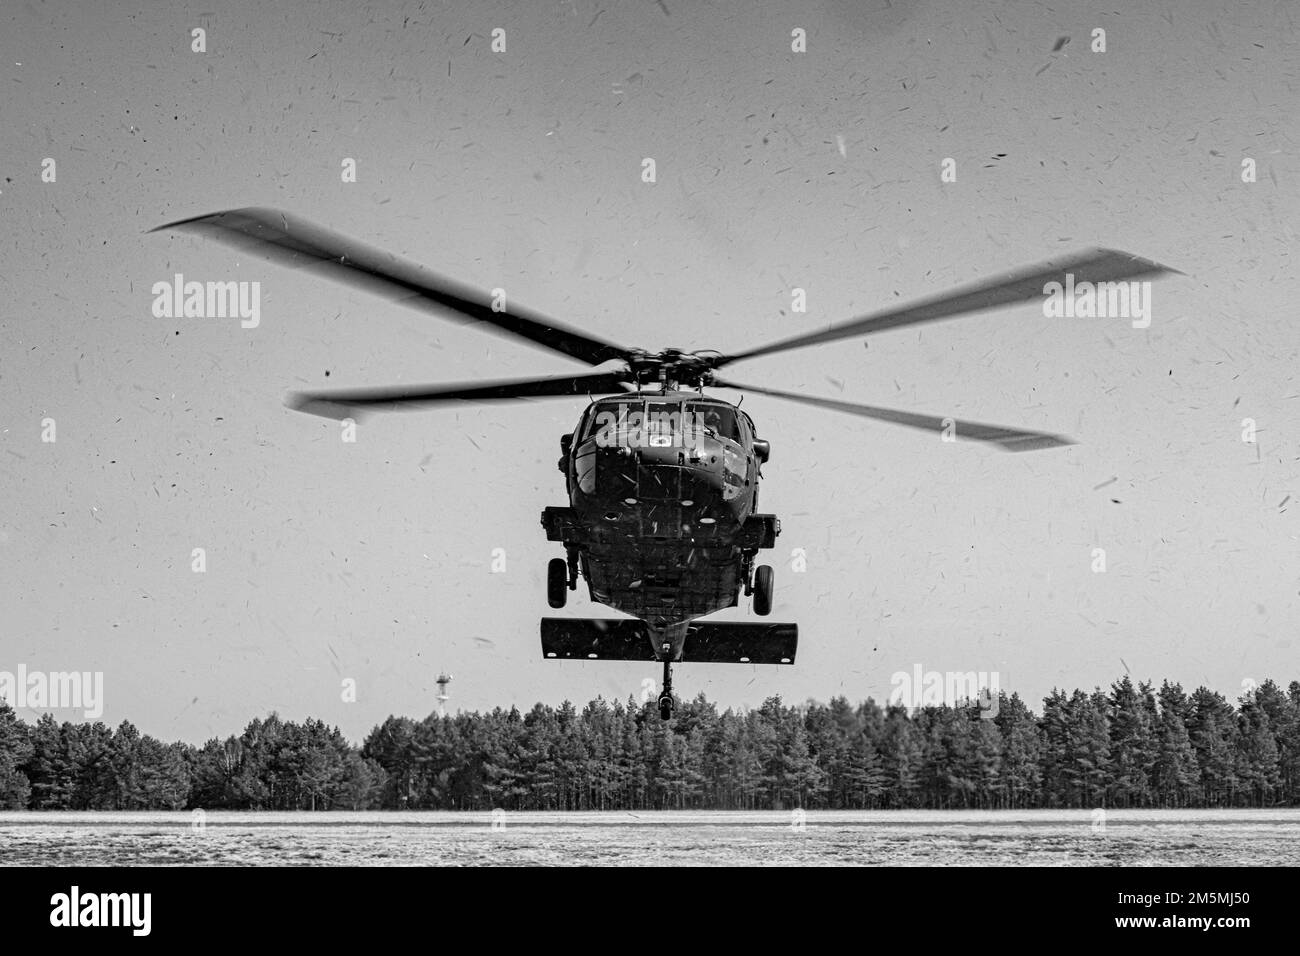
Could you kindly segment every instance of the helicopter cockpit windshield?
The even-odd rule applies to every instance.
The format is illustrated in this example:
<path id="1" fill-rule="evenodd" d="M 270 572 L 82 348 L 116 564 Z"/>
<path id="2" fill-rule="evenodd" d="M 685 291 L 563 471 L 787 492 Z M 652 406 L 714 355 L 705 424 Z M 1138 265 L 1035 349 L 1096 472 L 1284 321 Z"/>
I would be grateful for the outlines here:
<path id="1" fill-rule="evenodd" d="M 692 421 L 717 437 L 738 442 L 742 439 L 734 410 L 728 407 L 707 403 L 687 403 L 686 413 Z"/>
<path id="2" fill-rule="evenodd" d="M 745 449 L 745 429 L 735 408 L 724 404 L 690 400 L 658 401 L 648 398 L 643 401 L 618 401 L 595 406 L 581 425 L 578 449 L 574 457 L 575 477 L 580 491 L 592 495 L 598 486 L 611 489 L 634 486 L 639 490 L 633 497 L 657 497 L 656 493 L 678 482 L 676 475 L 661 471 L 652 481 L 646 469 L 667 468 L 716 468 L 722 473 L 724 501 L 738 496 L 749 483 L 749 459 Z M 600 449 L 619 449 L 619 456 L 602 457 Z"/>
<path id="3" fill-rule="evenodd" d="M 607 407 L 590 416 L 585 424 L 582 439 L 596 438 L 598 444 L 609 446 L 681 447 L 694 445 L 697 438 L 704 435 L 739 443 L 743 441 L 739 421 L 734 409 L 720 404 L 701 402 L 662 402 L 648 401 L 643 404 L 638 402 L 619 402 L 616 408 Z"/>
<path id="4" fill-rule="evenodd" d="M 656 443 L 691 446 L 702 436 L 706 436 L 740 443 L 742 439 L 738 422 L 734 410 L 726 406 L 702 402 L 664 403 L 648 402 L 645 409 L 644 424 L 645 433 L 651 444 Z"/>

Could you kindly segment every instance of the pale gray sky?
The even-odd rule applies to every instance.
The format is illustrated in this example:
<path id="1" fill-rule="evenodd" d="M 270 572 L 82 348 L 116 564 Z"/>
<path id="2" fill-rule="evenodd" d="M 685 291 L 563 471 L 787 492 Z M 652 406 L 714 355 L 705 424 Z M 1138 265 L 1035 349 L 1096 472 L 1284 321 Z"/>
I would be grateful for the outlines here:
<path id="1" fill-rule="evenodd" d="M 1295 679 L 1300 614 L 1300 412 L 1294 223 L 1299 213 L 1295 5 L 1287 2 L 1043 3 L 832 2 L 204 3 L 13 3 L 0 12 L 0 295 L 0 581 L 0 669 L 104 670 L 105 718 L 172 739 L 236 732 L 255 714 L 317 715 L 357 738 L 388 713 L 427 714 L 440 668 L 453 672 L 452 705 L 468 708 L 638 694 L 654 665 L 543 662 L 536 627 L 545 607 L 543 506 L 565 503 L 557 440 L 578 419 L 581 399 L 374 417 L 345 445 L 337 424 L 284 410 L 285 389 L 518 376 L 577 370 L 559 357 L 399 308 L 196 237 L 145 233 L 167 220 L 248 204 L 281 207 L 628 345 L 736 350 L 1091 244 L 1122 248 L 1186 272 L 1156 285 L 1150 329 L 1119 319 L 1046 319 L 1035 305 L 761 359 L 733 369 L 739 381 L 1072 435 L 1077 446 L 1017 456 L 753 395 L 744 404 L 774 448 L 760 503 L 782 517 L 774 617 L 802 628 L 797 667 L 680 666 L 676 689 L 750 706 L 767 697 L 887 696 L 895 670 L 992 670 L 1034 704 L 1054 685 L 1091 687 L 1123 674 L 1207 684 L 1235 697 L 1243 679 Z M 236 319 L 154 319 L 150 287 L 178 272 L 190 279 L 260 281 L 262 325 L 246 331 Z M 790 314 L 791 288 L 808 289 L 809 313 Z M 342 158 L 357 159 L 358 183 L 339 182 Z M 190 572 L 192 548 L 207 549 L 208 573 Z M 600 616 L 582 592 L 565 613 Z M 190 52 L 193 26 L 207 29 L 207 53 Z M 493 548 L 506 549 L 507 573 L 489 573 Z M 488 51 L 492 28 L 506 29 L 506 53 Z M 939 182 L 944 157 L 957 160 L 957 183 Z M 340 701 L 341 679 L 357 680 L 358 702 Z M 642 158 L 656 159 L 658 182 L 641 183 Z M 790 571 L 791 549 L 807 550 L 807 573 Z M 807 30 L 807 53 L 790 52 L 793 28 Z M 57 420 L 57 443 L 40 442 L 44 417 Z M 1240 440 L 1245 417 L 1258 422 L 1258 444 Z M 1242 159 L 1255 159 L 1259 181 L 1242 183 Z M 1095 27 L 1106 29 L 1106 53 L 1089 51 Z M 41 182 L 43 158 L 56 159 L 57 182 Z M 1108 572 L 1092 573 L 1095 547 L 1106 549 Z"/>

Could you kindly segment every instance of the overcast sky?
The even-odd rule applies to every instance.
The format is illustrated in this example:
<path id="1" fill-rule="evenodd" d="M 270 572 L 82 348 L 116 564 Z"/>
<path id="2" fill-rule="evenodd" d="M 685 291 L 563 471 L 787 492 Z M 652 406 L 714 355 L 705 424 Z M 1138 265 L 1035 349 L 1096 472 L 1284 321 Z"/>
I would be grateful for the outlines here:
<path id="1" fill-rule="evenodd" d="M 1039 3 L 838 2 L 238 3 L 7 3 L 0 15 L 0 218 L 0 669 L 104 671 L 104 717 L 170 739 L 237 733 L 253 715 L 320 716 L 356 739 L 390 712 L 421 716 L 433 709 L 438 671 L 451 671 L 453 708 L 637 696 L 655 665 L 542 661 L 537 618 L 546 615 L 542 507 L 566 503 L 557 440 L 576 423 L 584 399 L 376 416 L 346 445 L 336 423 L 285 410 L 285 389 L 566 373 L 578 365 L 194 237 L 145 231 L 169 220 L 243 205 L 279 206 L 626 345 L 737 350 L 1092 244 L 1124 249 L 1183 271 L 1155 285 L 1150 328 L 1121 319 L 1047 319 L 1037 304 L 765 358 L 734 367 L 735 379 L 842 399 L 1069 434 L 1077 446 L 1017 455 L 752 395 L 743 404 L 773 447 L 760 504 L 781 516 L 773 618 L 801 626 L 797 667 L 679 666 L 675 689 L 746 707 L 765 698 L 887 697 L 896 670 L 991 671 L 1035 706 L 1052 687 L 1103 686 L 1124 674 L 1208 685 L 1236 698 L 1244 680 L 1300 679 L 1300 397 L 1294 224 L 1300 211 L 1295 6 L 1291 2 Z M 249 330 L 233 318 L 155 318 L 150 287 L 180 272 L 188 280 L 261 282 L 261 325 Z M 563 614 L 601 616 L 582 589 Z M 792 288 L 807 289 L 808 313 L 791 313 Z M 191 28 L 205 28 L 207 53 L 191 51 Z M 791 52 L 792 29 L 807 30 L 807 53 Z M 357 183 L 340 182 L 343 159 L 356 159 Z M 192 549 L 206 549 L 207 573 L 191 572 Z M 55 419 L 57 442 L 41 442 L 42 419 Z M 754 621 L 747 600 L 721 617 Z M 493 548 L 505 549 L 506 573 L 491 573 Z M 641 182 L 644 158 L 656 160 L 657 183 Z M 807 551 L 807 572 L 791 571 L 794 548 Z M 1244 418 L 1257 422 L 1258 442 L 1242 442 Z M 1106 52 L 1091 52 L 1093 29 L 1105 29 Z M 506 52 L 488 47 L 496 27 L 506 30 Z M 950 156 L 958 181 L 939 180 Z"/>

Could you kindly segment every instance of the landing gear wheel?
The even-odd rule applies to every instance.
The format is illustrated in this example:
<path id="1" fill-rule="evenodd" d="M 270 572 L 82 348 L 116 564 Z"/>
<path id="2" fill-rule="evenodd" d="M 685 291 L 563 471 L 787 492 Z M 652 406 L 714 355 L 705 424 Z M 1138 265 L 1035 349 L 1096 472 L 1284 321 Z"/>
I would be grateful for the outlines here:
<path id="1" fill-rule="evenodd" d="M 758 567 L 755 572 L 753 590 L 753 611 L 760 616 L 766 616 L 771 613 L 772 605 L 774 578 L 772 566 L 764 565 Z"/>
<path id="2" fill-rule="evenodd" d="M 553 558 L 548 562 L 547 585 L 548 604 L 552 608 L 563 608 L 566 604 L 568 585 L 568 571 L 567 562 L 562 558 Z"/>
<path id="3" fill-rule="evenodd" d="M 673 707 L 674 703 L 673 698 L 670 693 L 664 693 L 659 696 L 658 701 L 660 715 L 663 720 L 671 719 L 673 712 Z"/>
<path id="4" fill-rule="evenodd" d="M 659 711 L 662 720 L 668 720 L 672 717 L 674 706 L 674 700 L 672 692 L 672 661 L 664 660 L 662 691 L 658 698 Z"/>

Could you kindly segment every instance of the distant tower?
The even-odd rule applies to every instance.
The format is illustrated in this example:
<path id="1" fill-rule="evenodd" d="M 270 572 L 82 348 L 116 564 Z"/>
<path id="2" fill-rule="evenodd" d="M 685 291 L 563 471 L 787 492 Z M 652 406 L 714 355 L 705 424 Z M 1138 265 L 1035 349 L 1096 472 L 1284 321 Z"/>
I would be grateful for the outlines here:
<path id="1" fill-rule="evenodd" d="M 441 672 L 436 681 L 439 687 L 439 693 L 437 697 L 438 705 L 438 711 L 440 718 L 446 716 L 446 702 L 450 699 L 447 690 L 447 686 L 452 680 L 452 676 Z"/>

